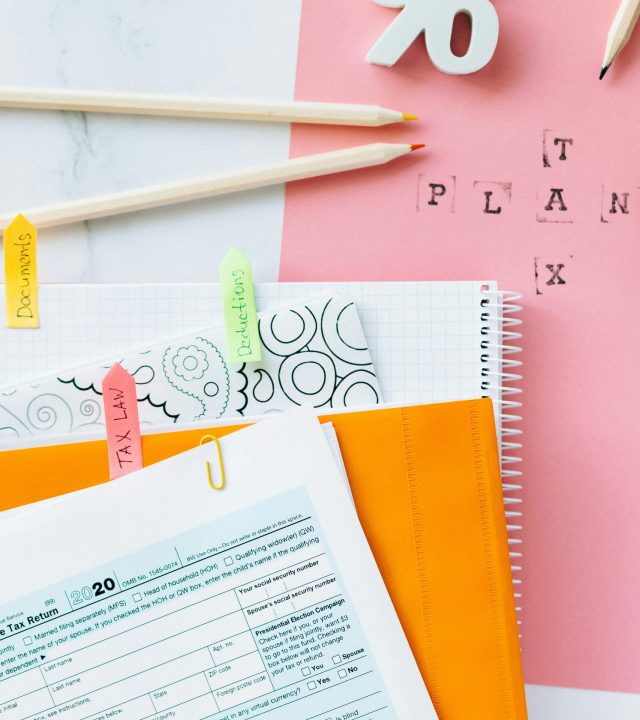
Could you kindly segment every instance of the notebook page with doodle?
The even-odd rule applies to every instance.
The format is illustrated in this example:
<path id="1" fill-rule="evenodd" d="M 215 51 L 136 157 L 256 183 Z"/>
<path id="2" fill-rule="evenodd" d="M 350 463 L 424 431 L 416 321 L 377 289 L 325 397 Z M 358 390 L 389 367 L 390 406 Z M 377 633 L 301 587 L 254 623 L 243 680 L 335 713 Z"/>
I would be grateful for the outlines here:
<path id="1" fill-rule="evenodd" d="M 66 433 L 79 433 L 102 429 L 104 424 L 102 380 L 116 361 L 133 377 L 139 417 L 142 427 L 272 413 L 304 405 L 337 408 L 380 403 L 381 394 L 357 310 L 352 298 L 335 295 L 288 302 L 275 311 L 259 312 L 258 319 L 262 357 L 257 363 L 228 362 L 224 326 L 205 327 L 193 332 L 105 358 L 74 368 L 60 368 L 57 373 L 3 389 L 0 402 L 0 441 Z"/>
<path id="2" fill-rule="evenodd" d="M 385 402 L 430 402 L 470 398 L 488 394 L 497 406 L 499 426 L 503 399 L 501 372 L 518 362 L 503 356 L 503 345 L 518 345 L 515 336 L 510 342 L 500 343 L 502 298 L 494 282 L 466 282 L 430 283 L 256 283 L 256 298 L 259 311 L 338 293 L 354 299 Z M 53 368 L 71 368 L 112 355 L 115 349 L 123 352 L 200 330 L 222 321 L 218 285 L 168 284 L 124 285 L 45 285 L 41 286 L 42 327 L 36 332 L 13 333 L 0 327 L 0 341 L 6 349 L 0 358 L 0 393 L 3 387 L 34 380 Z M 504 306 L 511 315 L 520 308 L 506 296 Z M 0 312 L 5 299 L 0 293 Z M 519 322 L 512 316 L 508 322 Z M 482 349 L 489 337 L 488 348 Z"/>

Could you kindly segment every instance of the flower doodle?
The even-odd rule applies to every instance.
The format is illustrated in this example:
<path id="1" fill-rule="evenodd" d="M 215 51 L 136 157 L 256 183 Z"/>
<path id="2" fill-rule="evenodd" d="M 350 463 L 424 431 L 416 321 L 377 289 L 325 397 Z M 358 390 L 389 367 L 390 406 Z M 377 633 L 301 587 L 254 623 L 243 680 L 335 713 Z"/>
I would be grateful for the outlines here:
<path id="1" fill-rule="evenodd" d="M 209 367 L 206 353 L 195 345 L 191 345 L 184 347 L 180 347 L 172 359 L 175 374 L 188 382 L 201 379 L 205 374 Z"/>
<path id="2" fill-rule="evenodd" d="M 189 419 L 214 418 L 222 416 L 227 408 L 230 397 L 230 383 L 229 370 L 218 347 L 205 337 L 195 336 L 188 345 L 182 343 L 167 347 L 164 352 L 162 364 L 163 374 L 173 389 L 192 400 L 186 408 L 184 396 L 180 400 L 168 398 L 168 405 L 184 408 L 180 414 Z"/>

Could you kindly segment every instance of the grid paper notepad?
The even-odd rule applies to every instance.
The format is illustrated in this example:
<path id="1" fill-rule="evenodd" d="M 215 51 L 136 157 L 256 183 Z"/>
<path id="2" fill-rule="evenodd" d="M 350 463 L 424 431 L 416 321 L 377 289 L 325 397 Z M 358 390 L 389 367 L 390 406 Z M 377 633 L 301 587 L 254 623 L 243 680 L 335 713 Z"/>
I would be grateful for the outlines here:
<path id="1" fill-rule="evenodd" d="M 498 292 L 496 282 L 482 281 L 441 282 L 259 283 L 254 287 L 259 312 L 302 300 L 339 294 L 353 298 L 359 312 L 385 403 L 441 402 L 488 396 L 493 400 L 500 439 L 520 433 L 504 424 L 521 419 L 511 412 L 520 405 L 507 396 L 520 391 L 508 385 L 520 377 L 511 373 L 519 363 L 502 354 L 519 350 L 511 344 L 520 334 L 511 332 L 508 326 L 519 322 L 510 316 L 519 310 L 509 293 Z M 0 390 L 17 384 L 34 381 L 54 372 L 60 372 L 223 323 L 219 284 L 94 284 L 44 285 L 40 286 L 41 328 L 33 330 L 0 329 Z M 0 313 L 4 313 L 4 293 L 0 293 Z M 506 470 L 506 476 L 520 475 L 514 470 Z M 515 449 L 512 443 L 503 444 L 503 449 Z"/>
<path id="2" fill-rule="evenodd" d="M 499 319 L 496 313 L 483 322 L 480 302 L 490 294 L 495 296 L 495 283 L 471 282 L 412 282 L 406 283 L 268 283 L 256 285 L 256 299 L 260 311 L 297 300 L 340 293 L 354 298 L 361 317 L 385 402 L 428 402 L 472 398 L 486 393 L 496 402 L 502 400 L 496 384 L 484 392 L 482 372 L 487 367 L 481 346 L 483 327 L 493 324 L 492 330 L 498 330 Z M 37 379 L 52 372 L 72 368 L 223 322 L 218 285 L 155 284 L 149 285 L 97 284 L 91 285 L 42 285 L 40 291 L 42 328 L 35 330 L 0 329 L 0 388 Z M 491 364 L 499 365 L 499 353 L 493 347 L 489 351 Z M 0 303 L 0 313 L 4 313 L 2 293 Z"/>

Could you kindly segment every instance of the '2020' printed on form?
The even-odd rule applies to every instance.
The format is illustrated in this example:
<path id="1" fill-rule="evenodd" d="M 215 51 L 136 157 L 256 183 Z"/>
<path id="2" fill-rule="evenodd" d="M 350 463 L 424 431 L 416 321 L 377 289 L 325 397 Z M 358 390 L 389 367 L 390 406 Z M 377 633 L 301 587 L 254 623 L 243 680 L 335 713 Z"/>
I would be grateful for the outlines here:
<path id="1" fill-rule="evenodd" d="M 220 720 L 266 716 L 281 718 L 396 718 L 379 673 L 326 546 L 304 488 L 264 502 L 259 511 L 260 525 L 249 522 L 257 517 L 255 508 L 175 537 L 2 608 L 0 618 L 0 718 L 4 720 L 62 718 L 69 720 L 203 718 Z"/>

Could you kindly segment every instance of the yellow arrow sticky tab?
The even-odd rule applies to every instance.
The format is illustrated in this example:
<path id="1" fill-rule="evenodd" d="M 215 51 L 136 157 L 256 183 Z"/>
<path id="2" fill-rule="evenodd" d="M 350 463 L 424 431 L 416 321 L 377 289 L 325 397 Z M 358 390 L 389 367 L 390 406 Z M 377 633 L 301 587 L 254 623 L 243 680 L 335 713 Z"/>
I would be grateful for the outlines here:
<path id="1" fill-rule="evenodd" d="M 223 309 L 227 343 L 227 362 L 232 363 L 258 362 L 261 358 L 261 344 L 259 334 L 251 267 L 246 257 L 237 248 L 231 248 L 222 260 L 219 270 L 222 293 Z"/>
<path id="2" fill-rule="evenodd" d="M 6 320 L 8 328 L 39 328 L 39 322 L 36 247 L 37 234 L 36 228 L 20 213 L 5 229 L 3 235 L 5 279 Z"/>

